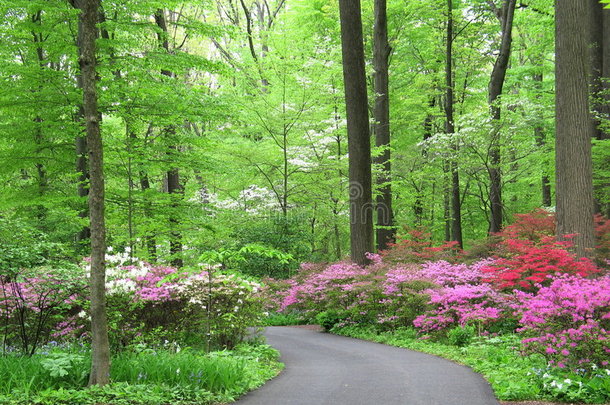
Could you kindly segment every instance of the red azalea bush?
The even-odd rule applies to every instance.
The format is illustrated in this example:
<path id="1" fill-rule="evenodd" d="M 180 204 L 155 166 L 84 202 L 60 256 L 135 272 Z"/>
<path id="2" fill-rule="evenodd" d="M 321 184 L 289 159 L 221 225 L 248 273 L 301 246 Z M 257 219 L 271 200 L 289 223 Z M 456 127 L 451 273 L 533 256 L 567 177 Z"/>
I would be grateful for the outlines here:
<path id="1" fill-rule="evenodd" d="M 595 253 L 596 254 L 596 258 L 599 264 L 606 267 L 606 268 L 610 268 L 610 220 L 599 214 L 594 217 L 595 230 L 595 234 L 597 242 Z"/>
<path id="2" fill-rule="evenodd" d="M 504 290 L 518 289 L 530 291 L 549 284 L 551 276 L 559 274 L 569 274 L 587 277 L 600 272 L 599 268 L 590 260 L 586 258 L 578 258 L 570 252 L 571 242 L 567 241 L 559 242 L 555 240 L 555 215 L 539 208 L 532 213 L 515 215 L 515 222 L 496 235 L 500 240 L 495 249 L 497 260 L 492 264 L 484 268 L 483 272 L 487 275 L 485 280 Z M 596 217 L 598 241 L 605 243 L 608 234 L 609 223 L 599 216 Z"/>
<path id="3" fill-rule="evenodd" d="M 521 289 L 530 291 L 550 283 L 550 276 L 558 274 L 570 274 L 585 277 L 601 272 L 590 259 L 584 258 L 578 258 L 567 250 L 567 242 L 556 242 L 549 238 L 543 238 L 538 245 L 529 240 L 515 239 L 508 239 L 502 242 L 506 257 L 501 257 L 482 269 L 486 276 L 485 281 L 493 284 L 502 290 Z"/>
<path id="4" fill-rule="evenodd" d="M 512 255 L 510 249 L 506 250 L 506 243 L 510 240 L 516 240 L 527 241 L 532 245 L 548 244 L 556 237 L 555 226 L 555 214 L 542 209 L 538 209 L 530 213 L 524 214 L 516 214 L 514 222 L 506 227 L 500 232 L 493 236 L 502 242 L 493 245 L 492 249 L 497 256 L 503 257 L 507 255 Z M 594 215 L 594 232 L 596 240 L 596 245 L 594 253 L 595 259 L 598 265 L 610 268 L 610 220 L 599 214 Z"/>
<path id="5" fill-rule="evenodd" d="M 513 223 L 507 226 L 500 232 L 496 235 L 503 240 L 515 239 L 528 240 L 533 243 L 538 243 L 548 238 L 555 236 L 555 218 L 554 214 L 543 209 L 539 208 L 530 213 L 524 214 L 515 214 Z"/>
<path id="6" fill-rule="evenodd" d="M 422 263 L 427 261 L 444 260 L 454 262 L 460 259 L 463 253 L 459 248 L 457 241 L 445 242 L 439 246 L 433 246 L 431 235 L 421 229 L 415 228 L 406 230 L 406 237 L 400 239 L 395 243 L 391 244 L 388 250 L 381 252 L 384 262 L 389 264 L 404 263 Z"/>

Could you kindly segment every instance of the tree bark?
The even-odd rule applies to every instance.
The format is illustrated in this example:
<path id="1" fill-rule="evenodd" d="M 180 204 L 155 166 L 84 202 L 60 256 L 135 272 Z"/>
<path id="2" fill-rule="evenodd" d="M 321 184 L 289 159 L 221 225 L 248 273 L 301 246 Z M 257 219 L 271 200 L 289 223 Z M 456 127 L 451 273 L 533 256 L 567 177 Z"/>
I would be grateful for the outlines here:
<path id="1" fill-rule="evenodd" d="M 501 117 L 501 109 L 498 98 L 502 93 L 506 74 L 510 57 L 512 42 L 512 30 L 514 13 L 516 0 L 503 0 L 503 5 L 500 11 L 499 19 L 501 24 L 501 40 L 499 53 L 496 59 L 489 84 L 488 97 L 492 119 L 497 123 Z M 499 129 L 495 128 L 492 134 L 489 156 L 490 160 L 489 165 L 488 172 L 490 180 L 490 234 L 497 233 L 502 229 L 503 215 L 501 173 L 500 167 L 501 159 L 499 133 Z"/>
<path id="2" fill-rule="evenodd" d="M 369 120 L 361 16 L 360 0 L 340 0 L 339 5 L 341 25 L 341 35 L 347 123 L 349 163 L 350 201 L 350 235 L 351 259 L 355 262 L 362 265 L 369 263 L 365 253 L 373 251 L 373 245 L 372 192 Z"/>
<path id="3" fill-rule="evenodd" d="M 89 179 L 90 177 L 89 170 L 87 137 L 86 132 L 78 134 L 75 139 L 75 151 L 76 155 L 75 168 L 77 175 L 77 194 L 82 203 L 82 208 L 79 212 L 79 217 L 84 219 L 89 217 L 88 197 L 89 193 Z M 84 225 L 76 235 L 76 240 L 78 247 L 84 248 L 86 244 L 90 244 L 91 231 L 89 225 Z M 76 40 L 78 49 L 82 49 L 84 31 L 82 26 L 83 22 L 79 17 L 78 24 L 77 40 Z M 82 104 L 78 106 L 78 112 L 75 117 L 75 121 L 79 123 L 84 122 L 84 110 Z M 78 88 L 83 89 L 82 72 L 79 72 L 76 77 Z M 82 4 L 84 0 L 70 0 L 71 4 L 76 8 L 81 8 L 80 4 Z"/>
<path id="4" fill-rule="evenodd" d="M 375 159 L 375 163 L 381 166 L 381 174 L 377 177 L 378 194 L 376 200 L 377 226 L 376 235 L 377 251 L 387 250 L 389 243 L 393 243 L 395 239 L 395 232 L 393 220 L 391 178 L 390 145 L 390 127 L 389 82 L 388 61 L 391 50 L 388 41 L 386 0 L 375 0 L 374 7 L 374 13 L 375 17 L 373 51 L 375 100 L 374 113 L 375 122 L 374 127 L 376 146 L 383 149 L 381 155 Z"/>
<path id="5" fill-rule="evenodd" d="M 446 83 L 446 98 L 445 103 L 446 125 L 445 131 L 452 139 L 452 151 L 457 154 L 459 147 L 455 138 L 454 111 L 454 94 L 452 53 L 453 49 L 453 7 L 452 0 L 447 0 L 447 10 L 448 14 L 447 19 L 446 56 L 446 65 L 445 69 Z M 463 246 L 461 215 L 461 210 L 459 173 L 457 161 L 457 155 L 450 159 L 449 168 L 451 175 L 451 240 L 457 242 L 460 248 Z"/>
<path id="6" fill-rule="evenodd" d="M 96 46 L 99 0 L 73 1 L 81 11 L 79 27 L 82 31 L 79 62 L 82 81 L 83 97 L 83 108 L 87 139 L 89 158 L 90 178 L 89 205 L 91 236 L 91 278 L 90 282 L 91 296 L 92 364 L 89 385 L 104 385 L 109 383 L 110 360 L 105 293 L 105 259 L 106 243 L 105 239 L 103 149 L 100 128 L 100 116 L 97 103 L 96 74 Z"/>
<path id="7" fill-rule="evenodd" d="M 592 114 L 590 124 L 592 128 L 594 138 L 598 140 L 610 139 L 610 131 L 608 127 L 610 123 L 610 76 L 610 38 L 606 37 L 610 34 L 610 10 L 606 9 L 598 0 L 589 0 L 588 44 L 590 63 L 590 74 L 589 79 L 591 107 Z M 610 204 L 605 204 L 595 199 L 595 213 L 604 213 L 610 210 Z M 602 184 L 595 187 L 599 189 L 593 195 L 599 195 L 610 185 Z"/>
<path id="8" fill-rule="evenodd" d="M 557 205 L 556 210 L 557 232 L 558 239 L 564 239 L 566 234 L 574 235 L 574 249 L 578 256 L 590 256 L 594 245 L 592 166 L 591 157 L 591 139 L 593 135 L 593 127 L 590 122 L 588 91 L 588 78 L 589 70 L 587 22 L 589 2 L 568 0 L 555 0 L 556 90 L 556 193 Z"/>
<path id="9" fill-rule="evenodd" d="M 177 214 L 179 207 L 178 201 L 181 197 L 184 191 L 180 180 L 179 168 L 174 167 L 166 172 L 167 180 L 167 191 L 172 198 L 171 208 L 172 208 L 169 220 L 170 226 L 170 252 L 172 265 L 179 268 L 183 266 L 182 251 L 182 235 L 179 229 L 180 225 L 180 221 Z M 155 14 L 155 22 L 162 32 L 158 34 L 159 45 L 169 54 L 170 50 L 168 39 L 168 32 L 164 10 L 160 9 Z M 175 126 L 169 125 L 163 130 L 170 136 L 175 134 Z M 162 70 L 161 74 L 168 77 L 174 77 L 173 72 L 166 70 Z M 177 154 L 180 153 L 178 145 L 173 145 L 169 148 Z"/>
<path id="10" fill-rule="evenodd" d="M 544 207 L 548 207 L 552 206 L 552 202 L 551 187 L 549 176 L 546 169 L 546 164 L 543 168 L 543 173 L 541 177 L 541 192 L 542 204 Z M 534 129 L 534 133 L 535 139 L 537 146 L 541 149 L 546 149 L 547 142 L 545 133 L 542 124 L 538 124 Z M 533 80 L 537 86 L 537 90 L 542 93 L 542 85 L 543 77 L 542 73 L 533 75 Z M 541 98 L 538 94 L 536 98 Z"/>
<path id="11" fill-rule="evenodd" d="M 604 90 L 608 90 L 608 86 L 604 79 L 604 68 L 608 69 L 605 65 L 608 61 L 609 56 L 605 54 L 609 39 L 604 37 L 605 31 L 610 31 L 604 26 L 610 22 L 607 15 L 610 14 L 610 10 L 605 10 L 602 4 L 597 0 L 589 0 L 588 15 L 589 19 L 588 24 L 588 45 L 590 65 L 589 79 L 592 104 L 591 108 L 594 113 L 591 117 L 591 124 L 593 127 L 594 138 L 599 139 L 605 139 L 609 134 L 600 127 L 600 117 L 605 113 L 608 106 L 608 99 L 604 94 Z"/>

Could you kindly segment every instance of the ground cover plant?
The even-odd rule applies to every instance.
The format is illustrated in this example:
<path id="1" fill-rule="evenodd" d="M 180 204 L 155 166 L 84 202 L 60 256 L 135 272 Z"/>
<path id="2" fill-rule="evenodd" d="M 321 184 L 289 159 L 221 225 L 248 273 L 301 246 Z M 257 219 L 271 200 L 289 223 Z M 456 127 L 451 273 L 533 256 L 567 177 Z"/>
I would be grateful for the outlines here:
<path id="1" fill-rule="evenodd" d="M 279 372 L 278 352 L 266 345 L 260 344 L 241 344 L 234 351 L 206 352 L 174 345 L 164 345 L 154 348 L 136 345 L 113 356 L 111 371 L 111 384 L 104 387 L 86 387 L 90 364 L 90 355 L 88 346 L 80 346 L 51 344 L 42 347 L 38 354 L 28 357 L 11 354 L 0 357 L 0 403 L 13 404 L 93 404 L 97 403 L 120 404 L 202 404 L 227 402 L 248 391 L 259 386 Z"/>
<path id="2" fill-rule="evenodd" d="M 276 298 L 266 300 L 268 311 L 299 317 L 322 325 L 325 330 L 442 355 L 468 365 L 488 378 L 499 398 L 505 400 L 540 399 L 597 403 L 610 401 L 610 278 L 607 261 L 603 260 L 605 233 L 598 232 L 599 250 L 595 261 L 576 257 L 570 249 L 570 238 L 563 242 L 553 241 L 553 216 L 540 210 L 531 214 L 518 216 L 515 222 L 489 242 L 490 257 L 481 258 L 468 252 L 458 252 L 448 255 L 453 246 L 432 249 L 421 240 L 398 242 L 393 249 L 380 255 L 368 255 L 372 263 L 365 267 L 346 262 L 323 265 L 304 264 L 296 276 L 286 281 L 267 281 L 262 293 Z M 598 228 L 606 226 L 607 221 L 597 218 Z"/>

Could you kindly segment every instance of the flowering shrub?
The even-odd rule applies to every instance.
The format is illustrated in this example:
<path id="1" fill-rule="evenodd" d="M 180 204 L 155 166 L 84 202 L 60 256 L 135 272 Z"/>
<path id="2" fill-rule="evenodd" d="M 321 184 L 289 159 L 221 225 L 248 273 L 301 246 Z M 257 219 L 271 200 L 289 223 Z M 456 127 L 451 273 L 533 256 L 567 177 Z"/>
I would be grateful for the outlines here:
<path id="1" fill-rule="evenodd" d="M 342 262 L 324 266 L 307 264 L 303 265 L 300 272 L 292 279 L 282 283 L 272 280 L 266 282 L 265 295 L 276 295 L 283 298 L 275 308 L 282 312 L 298 311 L 313 320 L 317 314 L 323 313 L 328 314 L 325 318 L 334 322 L 375 324 L 385 328 L 410 325 L 415 316 L 421 312 L 429 298 L 421 292 L 435 285 L 428 280 L 423 280 L 416 275 L 416 268 L 401 268 L 385 275 L 387 269 L 379 255 L 370 254 L 369 258 L 372 263 L 366 268 L 350 263 Z M 402 270 L 411 274 L 404 279 L 399 274 Z"/>
<path id="2" fill-rule="evenodd" d="M 502 242 L 507 252 L 507 257 L 499 258 L 492 263 L 484 267 L 482 271 L 487 274 L 485 281 L 492 283 L 501 289 L 509 290 L 514 288 L 526 290 L 534 290 L 541 285 L 549 285 L 549 276 L 557 274 L 571 274 L 585 277 L 601 271 L 588 258 L 577 258 L 571 253 L 566 250 L 567 242 L 554 242 L 546 238 L 542 238 L 539 245 L 529 240 L 515 239 L 508 239 Z"/>
<path id="3" fill-rule="evenodd" d="M 421 263 L 426 261 L 439 260 L 447 260 L 454 261 L 460 258 L 462 253 L 458 246 L 458 242 L 445 242 L 439 246 L 433 246 L 431 236 L 432 235 L 419 229 L 411 229 L 407 231 L 407 237 L 398 241 L 394 244 L 390 244 L 390 249 L 382 252 L 382 256 L 385 262 L 390 264 L 403 263 Z"/>
<path id="4" fill-rule="evenodd" d="M 599 264 L 606 267 L 606 268 L 610 268 L 610 219 L 607 219 L 598 213 L 594 218 L 596 241 L 597 239 L 596 252 L 596 258 Z"/>
<path id="5" fill-rule="evenodd" d="M 505 227 L 502 231 L 497 234 L 502 240 L 515 239 L 528 240 L 534 243 L 537 243 L 544 239 L 555 236 L 555 219 L 554 214 L 543 209 L 537 209 L 530 213 L 513 215 L 515 219 L 512 224 Z"/>
<path id="6" fill-rule="evenodd" d="M 551 362 L 559 367 L 581 368 L 590 363 L 606 367 L 610 358 L 610 275 L 593 280 L 575 276 L 562 276 L 553 279 L 548 287 L 543 287 L 536 293 L 515 292 L 518 302 L 515 308 L 522 325 L 520 332 L 530 336 L 523 341 L 526 352 L 540 353 L 547 357 Z"/>
<path id="7" fill-rule="evenodd" d="M 426 333 L 443 331 L 458 326 L 477 325 L 480 333 L 483 325 L 488 325 L 500 319 L 509 313 L 508 298 L 505 294 L 500 293 L 490 285 L 485 283 L 476 285 L 463 284 L 430 291 L 430 302 L 435 308 L 416 318 L 413 323 L 415 327 Z"/>
<path id="8" fill-rule="evenodd" d="M 372 264 L 365 268 L 349 263 L 343 262 L 321 267 L 310 266 L 303 270 L 306 275 L 300 274 L 296 277 L 281 284 L 273 280 L 272 285 L 281 290 L 276 293 L 282 297 L 278 307 L 280 311 L 290 311 L 295 310 L 307 313 L 312 320 L 317 313 L 324 312 L 333 313 L 333 319 L 342 319 L 344 323 L 357 323 L 374 324 L 383 329 L 412 325 L 415 319 L 420 319 L 422 330 L 430 330 L 423 325 L 437 325 L 437 330 L 455 326 L 471 320 L 482 322 L 489 318 L 497 319 L 500 315 L 500 309 L 495 312 L 485 306 L 502 301 L 499 293 L 486 286 L 490 296 L 485 300 L 477 300 L 481 296 L 471 296 L 469 303 L 459 310 L 460 316 L 449 316 L 449 310 L 442 307 L 442 303 L 430 299 L 431 295 L 445 294 L 454 290 L 476 289 L 484 275 L 480 269 L 494 261 L 486 260 L 469 266 L 464 264 L 452 264 L 446 261 L 427 262 L 422 265 L 417 264 L 399 265 L 388 268 L 378 255 L 371 255 Z M 461 296 L 464 301 L 469 299 L 465 296 Z M 442 324 L 437 322 L 445 318 Z"/>
<path id="9" fill-rule="evenodd" d="M 80 294 L 86 286 L 86 280 L 79 275 L 78 268 L 66 267 L 62 268 L 38 267 L 30 269 L 24 269 L 11 275 L 0 276 L 0 285 L 2 292 L 0 299 L 0 315 L 4 319 L 2 329 L 4 346 L 3 350 L 7 350 L 7 345 L 12 345 L 25 354 L 33 355 L 38 347 L 49 339 L 55 325 L 75 315 L 74 307 Z"/>
<path id="10" fill-rule="evenodd" d="M 516 240 L 525 241 L 532 246 L 547 245 L 556 237 L 555 226 L 555 214 L 542 209 L 538 209 L 528 214 L 516 214 L 514 223 L 506 227 L 495 236 L 502 241 Z M 594 231 L 596 239 L 595 256 L 598 265 L 605 267 L 610 267 L 610 220 L 599 214 L 594 215 Z M 501 243 L 494 246 L 495 253 L 499 256 L 504 257 L 505 255 L 512 256 L 510 249 L 506 249 L 506 244 Z"/>
<path id="11" fill-rule="evenodd" d="M 367 269 L 351 263 L 341 262 L 327 266 L 322 271 L 310 273 L 300 283 L 295 280 L 290 282 L 290 287 L 286 293 L 280 307 L 281 311 L 291 307 L 295 307 L 306 312 L 311 311 L 319 312 L 329 309 L 340 309 L 347 310 L 354 299 L 363 286 L 370 286 L 369 273 Z"/>
<path id="12" fill-rule="evenodd" d="M 234 274 L 215 274 L 211 271 L 206 271 L 189 276 L 183 280 L 174 288 L 179 299 L 187 304 L 185 309 L 192 315 L 192 326 L 189 330 L 203 332 L 207 337 L 208 345 L 232 348 L 243 340 L 246 336 L 248 327 L 259 325 L 263 315 L 261 298 L 257 293 L 261 284 L 244 279 Z"/>
<path id="13" fill-rule="evenodd" d="M 111 254 L 106 256 L 108 264 L 106 286 L 110 338 L 114 346 L 124 346 L 136 342 L 157 343 L 167 340 L 196 345 L 204 344 L 210 348 L 232 347 L 244 339 L 247 327 L 257 325 L 263 313 L 262 303 L 256 293 L 261 285 L 234 274 L 224 274 L 214 266 L 207 266 L 209 271 L 201 268 L 181 271 L 169 266 L 156 266 L 140 261 L 131 259 L 125 254 Z M 76 315 L 65 319 L 58 327 L 56 337 L 71 338 L 80 336 L 88 330 L 87 301 L 83 299 L 73 311 Z"/>

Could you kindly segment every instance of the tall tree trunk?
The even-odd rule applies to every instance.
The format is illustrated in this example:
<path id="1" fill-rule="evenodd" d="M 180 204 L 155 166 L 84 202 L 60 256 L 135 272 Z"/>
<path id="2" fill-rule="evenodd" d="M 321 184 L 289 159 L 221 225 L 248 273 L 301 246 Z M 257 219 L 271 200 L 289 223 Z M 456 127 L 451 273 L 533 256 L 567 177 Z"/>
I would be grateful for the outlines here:
<path id="1" fill-rule="evenodd" d="M 490 180 L 490 226 L 489 233 L 497 233 L 502 229 L 503 215 L 501 174 L 500 165 L 501 160 L 500 147 L 500 135 L 498 126 L 498 122 L 501 117 L 501 109 L 498 98 L 502 93 L 506 74 L 510 57 L 512 41 L 512 29 L 516 0 L 503 0 L 502 8 L 495 11 L 501 25 L 501 38 L 500 49 L 492 71 L 488 92 L 488 101 L 490 106 L 491 116 L 496 124 L 492 134 L 489 156 L 490 159 L 488 171 Z"/>
<path id="2" fill-rule="evenodd" d="M 365 253 L 372 251 L 374 247 L 372 211 L 372 192 L 369 122 L 364 56 L 360 0 L 339 0 L 341 27 L 341 34 L 344 82 L 347 118 L 350 194 L 350 236 L 351 258 L 354 262 L 363 265 L 369 263 Z"/>
<path id="3" fill-rule="evenodd" d="M 588 43 L 587 39 L 588 1 L 555 0 L 556 85 L 556 205 L 557 234 L 559 239 L 563 239 L 565 234 L 574 234 L 575 252 L 580 256 L 589 256 L 594 245 L 593 207 L 591 147 L 593 132 L 590 122 L 588 95 Z"/>
<path id="4" fill-rule="evenodd" d="M 452 149 L 456 156 L 459 148 L 458 143 L 454 135 L 455 131 L 454 118 L 454 94 L 452 53 L 453 49 L 453 7 L 452 0 L 447 0 L 447 10 L 448 14 L 447 19 L 446 58 L 446 66 L 445 70 L 446 80 L 446 97 L 445 104 L 446 126 L 446 133 L 452 137 Z M 451 173 L 451 240 L 456 241 L 461 248 L 463 246 L 461 216 L 461 210 L 459 173 L 457 161 L 457 156 L 450 158 L 449 169 Z"/>
<path id="5" fill-rule="evenodd" d="M 609 31 L 604 25 L 610 23 L 608 16 L 610 10 L 605 10 L 602 4 L 597 0 L 589 0 L 588 12 L 589 20 L 587 26 L 589 27 L 588 34 L 588 43 L 590 66 L 589 78 L 592 104 L 591 108 L 594 113 L 591 117 L 591 124 L 593 128 L 594 137 L 598 139 L 605 139 L 609 134 L 600 127 L 600 121 L 599 117 L 603 115 L 607 106 L 608 99 L 604 96 L 604 92 L 608 87 L 603 77 L 604 73 L 605 62 L 610 63 L 608 60 L 609 56 L 605 54 L 609 39 L 604 37 L 604 33 Z"/>
<path id="6" fill-rule="evenodd" d="M 602 47 L 603 51 L 602 62 L 602 76 L 603 78 L 602 83 L 603 101 L 600 106 L 600 112 L 607 121 L 607 125 L 602 134 L 603 139 L 610 139 L 610 9 L 604 7 L 603 14 L 603 30 L 602 34 L 603 40 Z M 610 216 L 610 204 L 608 208 L 609 213 L 606 214 Z"/>
<path id="7" fill-rule="evenodd" d="M 391 50 L 388 41 L 386 0 L 375 0 L 374 7 L 374 13 L 375 17 L 373 51 L 375 100 L 374 113 L 375 123 L 374 127 L 376 146 L 383 149 L 382 153 L 374 162 L 381 166 L 381 174 L 377 177 L 378 193 L 376 200 L 377 224 L 376 236 L 377 250 L 386 250 L 389 243 L 393 243 L 395 239 L 395 234 L 392 205 L 391 176 L 390 145 L 389 90 L 389 82 L 388 61 Z"/>
<path id="8" fill-rule="evenodd" d="M 43 119 L 39 114 L 34 119 L 34 142 L 37 147 L 36 152 L 37 160 L 35 164 L 37 176 L 38 196 L 41 200 L 48 190 L 48 180 L 46 167 L 42 159 L 39 155 L 42 151 L 44 138 L 43 134 L 42 125 Z M 45 61 L 43 45 L 44 40 L 43 36 L 40 32 L 32 31 L 33 41 L 36 46 L 36 52 L 39 68 L 45 69 Z M 36 208 L 36 215 L 40 229 L 46 230 L 46 224 L 47 210 L 44 204 L 40 203 Z M 32 17 L 32 22 L 40 28 L 42 13 L 39 9 Z M 42 86 L 39 86 L 38 91 L 42 90 Z"/>
<path id="9" fill-rule="evenodd" d="M 179 267 L 183 267 L 182 252 L 182 236 L 179 229 L 180 223 L 177 212 L 179 208 L 179 201 L 183 193 L 183 188 L 180 182 L 179 168 L 173 167 L 166 173 L 167 179 L 167 191 L 172 198 L 171 208 L 172 208 L 169 220 L 170 226 L 170 252 L 172 265 Z M 170 51 L 168 37 L 168 32 L 164 10 L 160 9 L 155 13 L 155 21 L 161 32 L 158 36 L 159 44 L 168 54 Z M 165 128 L 165 133 L 170 136 L 175 135 L 175 127 L 171 125 Z M 173 71 L 163 70 L 160 72 L 167 77 L 174 77 Z M 177 145 L 173 145 L 169 148 L 176 154 L 180 154 L 180 149 Z"/>
<path id="10" fill-rule="evenodd" d="M 541 177 L 541 185 L 542 205 L 546 207 L 552 206 L 551 186 L 549 176 L 546 169 L 547 169 L 546 164 L 543 168 L 543 173 Z M 536 143 L 539 148 L 545 150 L 547 144 L 546 139 L 546 135 L 543 127 L 541 123 L 534 128 L 534 134 Z M 533 79 L 537 87 L 537 89 L 540 93 L 542 90 L 542 85 L 543 77 L 542 73 L 533 75 Z M 537 95 L 537 99 L 541 97 Z"/>
<path id="11" fill-rule="evenodd" d="M 415 222 L 417 226 L 422 226 L 424 221 L 424 206 L 423 202 L 424 196 L 424 187 L 423 182 L 418 186 L 414 181 L 414 186 L 416 193 L 415 200 L 413 208 L 415 217 Z M 423 124 L 424 131 L 423 136 L 424 145 L 427 140 L 433 135 L 434 125 L 434 117 L 433 113 L 429 111 L 426 115 Z M 428 153 L 426 145 L 422 149 L 421 153 L 424 163 L 427 159 Z M 436 97 L 432 96 L 430 99 L 428 104 L 430 108 L 434 108 L 436 105 Z"/>
<path id="12" fill-rule="evenodd" d="M 91 295 L 92 364 L 89 385 L 104 385 L 109 382 L 110 360 L 105 293 L 105 259 L 106 243 L 105 238 L 104 197 L 103 150 L 100 128 L 100 116 L 97 104 L 96 73 L 96 46 L 99 0 L 76 0 L 71 3 L 81 9 L 79 30 L 82 30 L 79 62 L 82 82 L 83 96 L 83 108 L 89 154 L 90 178 L 89 204 L 91 235 L 91 279 L 90 283 Z"/>
<path id="13" fill-rule="evenodd" d="M 149 199 L 146 195 L 147 191 L 150 190 L 150 182 L 148 176 L 145 172 L 141 171 L 139 175 L 140 177 L 140 187 L 143 192 L 145 201 L 144 204 L 144 212 L 147 217 L 152 217 L 152 205 Z M 147 230 L 146 234 L 144 237 L 148 252 L 149 256 L 149 260 L 154 263 L 157 261 L 156 240 L 154 232 Z"/>
<path id="14" fill-rule="evenodd" d="M 86 131 L 77 135 L 75 139 L 75 151 L 76 155 L 75 168 L 77 175 L 77 194 L 79 198 L 79 205 L 82 205 L 78 215 L 81 219 L 86 220 L 89 216 L 88 198 L 89 192 L 89 180 L 90 176 L 89 171 L 87 136 Z M 84 225 L 76 235 L 76 241 L 79 249 L 84 249 L 86 245 L 90 244 L 91 231 L 89 225 Z M 79 17 L 78 24 L 77 40 L 76 40 L 78 49 L 82 49 L 84 31 L 82 26 L 83 22 Z M 85 112 L 81 103 L 78 107 L 78 111 L 74 119 L 80 124 L 84 121 Z M 83 86 L 82 72 L 78 72 L 76 78 L 78 88 L 82 90 Z M 76 8 L 80 8 L 80 4 L 82 4 L 84 0 L 70 0 L 71 4 Z"/>
<path id="15" fill-rule="evenodd" d="M 588 45 L 590 61 L 590 95 L 592 116 L 590 124 L 595 138 L 599 140 L 610 139 L 610 110 L 610 37 L 610 10 L 606 9 L 598 0 L 589 0 L 589 31 Z M 596 199 L 595 204 L 595 212 L 600 213 L 610 212 L 610 204 L 604 204 Z M 595 186 L 599 189 L 594 195 L 598 195 L 610 186 L 608 183 Z"/>

